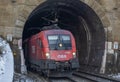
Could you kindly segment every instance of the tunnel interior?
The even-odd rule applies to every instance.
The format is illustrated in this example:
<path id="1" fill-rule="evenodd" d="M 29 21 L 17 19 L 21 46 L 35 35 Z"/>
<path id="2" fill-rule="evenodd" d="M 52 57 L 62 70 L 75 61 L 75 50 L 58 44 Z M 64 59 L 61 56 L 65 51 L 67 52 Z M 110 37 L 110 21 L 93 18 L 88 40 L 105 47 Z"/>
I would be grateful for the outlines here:
<path id="1" fill-rule="evenodd" d="M 77 50 L 77 54 L 79 58 L 80 68 L 85 70 L 99 72 L 100 70 L 102 59 L 103 53 L 104 55 L 105 41 L 105 35 L 104 28 L 101 22 L 101 21 L 97 15 L 94 11 L 94 10 L 84 3 L 78 0 L 49 0 L 41 4 L 36 8 L 35 8 L 29 16 L 25 24 L 23 31 L 22 39 L 23 41 L 33 35 L 41 31 L 39 30 L 45 26 L 48 26 L 52 24 L 52 23 L 47 20 L 43 19 L 45 18 L 50 20 L 54 20 L 57 16 L 58 21 L 58 25 L 61 29 L 65 29 L 71 31 L 75 38 L 76 42 Z M 23 48 L 24 50 L 24 46 L 23 44 Z"/>

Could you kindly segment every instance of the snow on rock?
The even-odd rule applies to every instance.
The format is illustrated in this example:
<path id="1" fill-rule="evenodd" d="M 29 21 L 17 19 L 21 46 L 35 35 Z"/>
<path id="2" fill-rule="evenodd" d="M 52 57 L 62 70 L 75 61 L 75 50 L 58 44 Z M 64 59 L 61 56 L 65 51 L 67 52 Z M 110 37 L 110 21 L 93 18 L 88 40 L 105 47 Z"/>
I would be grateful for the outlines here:
<path id="1" fill-rule="evenodd" d="M 39 74 L 35 74 L 31 72 L 30 71 L 27 75 L 16 73 L 14 73 L 14 81 L 12 82 L 46 82 L 46 81 L 43 77 L 38 75 Z"/>
<path id="2" fill-rule="evenodd" d="M 117 74 L 112 76 L 113 78 L 120 79 L 120 73 Z"/>
<path id="3" fill-rule="evenodd" d="M 108 75 L 108 76 L 118 80 L 120 80 L 120 73 L 116 73 L 118 74 L 114 74 Z"/>
<path id="4" fill-rule="evenodd" d="M 13 80 L 14 64 L 13 61 L 13 54 L 9 45 L 6 41 L 1 38 L 0 39 L 0 82 L 12 82 Z"/>

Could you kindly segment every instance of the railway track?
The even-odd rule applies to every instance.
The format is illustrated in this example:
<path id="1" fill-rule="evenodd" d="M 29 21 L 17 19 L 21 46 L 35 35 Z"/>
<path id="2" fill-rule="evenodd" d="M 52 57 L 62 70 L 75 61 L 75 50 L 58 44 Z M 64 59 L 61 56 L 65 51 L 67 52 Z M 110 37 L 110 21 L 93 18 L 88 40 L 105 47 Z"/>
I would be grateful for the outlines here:
<path id="1" fill-rule="evenodd" d="M 119 80 L 105 76 L 97 74 L 90 73 L 86 72 L 78 71 L 79 72 L 74 72 L 73 75 L 81 78 L 87 79 L 92 82 L 120 82 L 120 80 Z"/>
<path id="2" fill-rule="evenodd" d="M 120 82 L 120 80 L 115 79 L 108 77 L 96 74 L 86 73 L 87 72 L 77 71 L 79 72 L 74 72 L 74 73 L 70 75 L 70 73 L 68 76 L 58 77 L 48 77 L 50 78 L 41 76 L 37 73 L 35 72 L 29 72 L 28 77 L 31 77 L 32 80 L 30 81 L 24 81 L 27 82 Z M 16 80 L 15 82 L 17 82 Z"/>
<path id="3" fill-rule="evenodd" d="M 73 74 L 70 75 L 62 77 L 57 77 L 59 78 L 54 77 L 48 79 L 50 80 L 47 82 L 94 82 L 87 79 L 79 77 Z"/>
<path id="4" fill-rule="evenodd" d="M 34 78 L 36 79 L 32 82 L 93 82 L 88 80 L 87 80 L 80 77 L 74 75 L 70 75 L 61 77 L 48 77 L 50 78 L 41 76 L 37 73 L 33 72 L 29 72 L 29 75 L 33 78 Z"/>
<path id="5" fill-rule="evenodd" d="M 60 77 L 58 78 L 49 78 L 49 81 L 52 82 L 77 82 L 73 79 L 68 77 Z"/>
<path id="6" fill-rule="evenodd" d="M 50 79 L 50 82 L 120 82 L 120 80 L 119 80 L 109 77 L 102 75 L 85 72 L 79 71 L 77 72 L 72 73 L 74 74 L 67 76 L 69 77 L 58 78 L 54 78 Z"/>

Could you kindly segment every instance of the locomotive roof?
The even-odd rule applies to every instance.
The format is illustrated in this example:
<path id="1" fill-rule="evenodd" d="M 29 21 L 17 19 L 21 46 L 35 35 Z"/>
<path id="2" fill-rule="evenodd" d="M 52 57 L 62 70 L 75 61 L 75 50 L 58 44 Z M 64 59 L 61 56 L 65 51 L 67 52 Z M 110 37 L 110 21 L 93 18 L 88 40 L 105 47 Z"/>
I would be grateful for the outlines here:
<path id="1" fill-rule="evenodd" d="M 42 33 L 46 34 L 44 35 L 49 34 L 71 34 L 71 32 L 67 30 L 61 29 L 51 29 L 49 30 L 45 30 L 38 33 L 34 35 L 29 38 L 28 38 L 23 42 L 25 42 L 32 37 L 32 38 L 36 38 L 36 36 L 38 36 Z"/>
<path id="2" fill-rule="evenodd" d="M 59 34 L 63 34 L 61 33 L 66 34 L 67 33 L 71 34 L 72 33 L 67 30 L 59 29 L 54 29 L 50 30 L 46 30 L 42 32 L 45 32 L 45 34 L 52 34 L 50 33 L 54 34 L 52 33 Z"/>

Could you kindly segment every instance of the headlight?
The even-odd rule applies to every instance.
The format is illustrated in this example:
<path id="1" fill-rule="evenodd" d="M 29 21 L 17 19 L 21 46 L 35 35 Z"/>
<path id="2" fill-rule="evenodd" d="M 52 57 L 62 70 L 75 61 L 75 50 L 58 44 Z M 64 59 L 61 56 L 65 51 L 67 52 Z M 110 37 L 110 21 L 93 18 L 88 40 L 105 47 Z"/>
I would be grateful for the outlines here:
<path id="1" fill-rule="evenodd" d="M 73 57 L 76 58 L 76 54 L 77 53 L 73 52 Z"/>
<path id="2" fill-rule="evenodd" d="M 50 54 L 48 53 L 45 54 L 47 58 L 48 60 L 50 58 Z"/>

